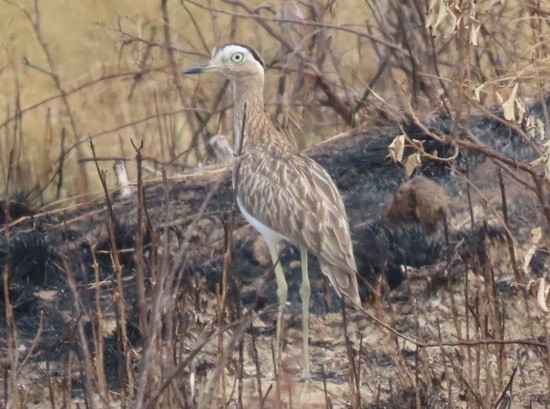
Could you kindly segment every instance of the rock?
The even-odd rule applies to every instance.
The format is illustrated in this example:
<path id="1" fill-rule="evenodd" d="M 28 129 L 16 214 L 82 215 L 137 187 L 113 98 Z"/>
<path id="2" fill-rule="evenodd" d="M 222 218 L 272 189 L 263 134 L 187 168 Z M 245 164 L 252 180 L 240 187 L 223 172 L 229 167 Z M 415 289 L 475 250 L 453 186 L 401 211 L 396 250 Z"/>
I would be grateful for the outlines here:
<path id="1" fill-rule="evenodd" d="M 444 188 L 435 182 L 422 176 L 417 176 L 400 186 L 396 191 L 394 195 L 393 200 L 385 209 L 384 216 L 390 222 L 396 224 L 415 222 L 422 224 L 429 232 L 434 232 L 440 225 L 448 214 L 449 206 L 449 199 L 447 193 Z"/>

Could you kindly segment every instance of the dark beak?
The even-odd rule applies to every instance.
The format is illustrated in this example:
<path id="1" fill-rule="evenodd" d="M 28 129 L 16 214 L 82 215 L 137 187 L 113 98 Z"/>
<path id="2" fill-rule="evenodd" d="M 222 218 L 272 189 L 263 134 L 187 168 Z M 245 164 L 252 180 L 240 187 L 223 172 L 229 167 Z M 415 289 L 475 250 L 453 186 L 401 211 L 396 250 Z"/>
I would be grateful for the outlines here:
<path id="1" fill-rule="evenodd" d="M 198 74 L 204 72 L 206 72 L 209 65 L 209 61 L 205 61 L 198 64 L 197 65 L 186 68 L 183 72 L 185 74 Z"/>

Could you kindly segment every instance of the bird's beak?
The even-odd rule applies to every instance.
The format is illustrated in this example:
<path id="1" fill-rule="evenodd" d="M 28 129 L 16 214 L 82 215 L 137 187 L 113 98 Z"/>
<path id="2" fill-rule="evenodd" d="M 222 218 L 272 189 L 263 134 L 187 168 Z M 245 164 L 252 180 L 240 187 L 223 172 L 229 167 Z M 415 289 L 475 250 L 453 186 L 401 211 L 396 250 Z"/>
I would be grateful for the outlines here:
<path id="1" fill-rule="evenodd" d="M 183 72 L 185 74 L 196 74 L 208 72 L 215 72 L 218 70 L 218 66 L 211 63 L 213 62 L 209 61 L 206 61 L 198 64 L 197 65 L 186 68 Z"/>

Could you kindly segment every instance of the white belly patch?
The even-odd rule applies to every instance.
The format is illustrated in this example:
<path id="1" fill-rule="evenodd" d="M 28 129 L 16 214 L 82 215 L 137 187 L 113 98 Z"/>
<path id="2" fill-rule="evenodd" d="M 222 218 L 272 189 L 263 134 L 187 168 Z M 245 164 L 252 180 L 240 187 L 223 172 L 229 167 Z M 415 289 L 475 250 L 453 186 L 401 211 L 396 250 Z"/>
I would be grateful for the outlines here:
<path id="1" fill-rule="evenodd" d="M 240 198 L 237 196 L 237 203 L 239 208 L 241 212 L 245 218 L 254 228 L 260 232 L 267 242 L 268 246 L 275 245 L 282 240 L 286 238 L 276 231 L 267 226 L 261 222 L 249 213 L 244 206 Z"/>

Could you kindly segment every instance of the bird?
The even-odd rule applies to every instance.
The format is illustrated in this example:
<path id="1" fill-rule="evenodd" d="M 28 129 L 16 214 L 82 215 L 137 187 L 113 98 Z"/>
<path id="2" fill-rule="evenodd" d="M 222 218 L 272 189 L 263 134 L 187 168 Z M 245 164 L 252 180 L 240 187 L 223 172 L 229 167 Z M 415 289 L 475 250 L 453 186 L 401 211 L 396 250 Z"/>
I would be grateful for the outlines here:
<path id="1" fill-rule="evenodd" d="M 131 186 L 128 178 L 127 171 L 125 163 L 121 160 L 117 160 L 113 165 L 113 169 L 117 180 L 117 184 L 120 190 L 119 193 L 119 198 L 124 199 L 129 198 L 136 190 Z"/>
<path id="2" fill-rule="evenodd" d="M 267 243 L 274 268 L 277 285 L 278 306 L 276 336 L 278 361 L 276 365 L 279 370 L 282 346 L 281 341 L 284 308 L 287 300 L 288 287 L 278 254 L 278 245 L 283 239 L 294 244 L 300 249 L 302 280 L 299 292 L 302 302 L 303 368 L 298 380 L 311 380 L 309 361 L 309 309 L 310 287 L 308 275 L 308 251 L 318 258 L 321 270 L 330 280 L 336 292 L 348 306 L 360 307 L 356 265 L 353 253 L 348 220 L 342 198 L 334 182 L 325 170 L 311 158 L 299 152 L 295 146 L 276 129 L 264 109 L 264 87 L 265 65 L 258 52 L 251 47 L 240 43 L 229 43 L 214 49 L 209 60 L 185 69 L 183 74 L 218 73 L 230 81 L 233 93 L 233 128 L 235 141 L 233 154 L 240 165 L 233 167 L 233 182 L 238 207 L 246 220 L 259 231 Z"/>

